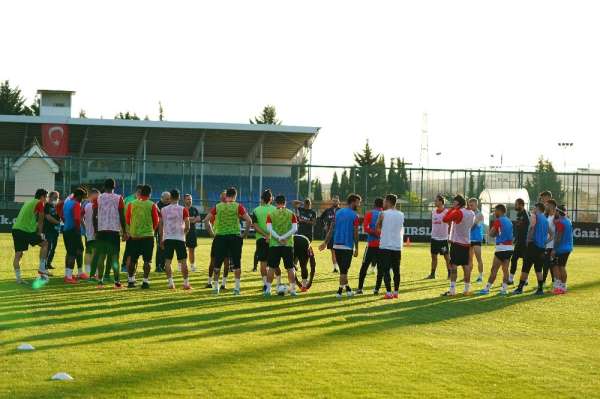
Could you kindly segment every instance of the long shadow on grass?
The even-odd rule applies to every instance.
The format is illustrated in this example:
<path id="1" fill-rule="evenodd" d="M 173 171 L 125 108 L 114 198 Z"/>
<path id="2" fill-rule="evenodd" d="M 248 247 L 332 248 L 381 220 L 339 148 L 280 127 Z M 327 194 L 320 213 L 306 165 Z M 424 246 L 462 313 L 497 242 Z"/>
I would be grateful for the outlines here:
<path id="1" fill-rule="evenodd" d="M 211 375 L 221 367 L 228 367 L 234 362 L 241 365 L 278 359 L 279 355 L 297 351 L 299 346 L 309 347 L 314 351 L 326 350 L 330 344 L 352 339 L 357 336 L 379 336 L 383 331 L 396 329 L 415 324 L 428 323 L 438 320 L 451 320 L 481 312 L 478 306 L 474 306 L 469 299 L 462 298 L 457 300 L 443 299 L 441 303 L 434 301 L 430 306 L 437 306 L 436 316 L 418 316 L 418 312 L 423 313 L 423 308 L 415 307 L 405 310 L 406 315 L 400 315 L 402 304 L 394 312 L 396 317 L 388 317 L 381 320 L 375 319 L 369 324 L 358 324 L 361 320 L 353 318 L 351 309 L 347 313 L 349 322 L 336 324 L 322 330 L 311 329 L 312 334 L 304 335 L 294 339 L 280 340 L 275 344 L 269 342 L 263 345 L 237 345 L 235 352 L 217 353 L 206 356 L 201 352 L 186 361 L 179 360 L 168 363 L 163 360 L 157 361 L 148 358 L 136 368 L 135 373 L 121 373 L 119 369 L 111 368 L 107 369 L 107 374 L 95 374 L 86 381 L 88 387 L 94 387 L 94 393 L 99 397 L 115 396 L 115 389 L 120 386 L 137 387 L 157 379 L 157 370 L 160 370 L 160 378 L 167 380 L 175 379 L 192 370 L 199 375 Z M 83 387 L 76 381 L 70 384 L 47 384 L 32 391 L 25 387 L 9 392 L 13 396 L 25 399 L 31 399 L 43 397 L 81 397 Z M 543 299 L 528 295 L 513 298 L 483 297 L 481 306 L 493 309 L 500 309 L 514 304 Z M 595 282 L 572 286 L 573 290 L 600 286 L 600 280 Z M 243 384 L 238 386 L 237 394 L 245 394 Z M 197 390 L 197 385 L 190 385 L 188 389 Z M 229 384 L 232 382 L 226 381 L 221 384 Z M 207 397 L 211 392 L 208 387 Z M 449 310 L 445 307 L 455 307 Z M 108 379 L 111 383 L 107 384 Z"/>

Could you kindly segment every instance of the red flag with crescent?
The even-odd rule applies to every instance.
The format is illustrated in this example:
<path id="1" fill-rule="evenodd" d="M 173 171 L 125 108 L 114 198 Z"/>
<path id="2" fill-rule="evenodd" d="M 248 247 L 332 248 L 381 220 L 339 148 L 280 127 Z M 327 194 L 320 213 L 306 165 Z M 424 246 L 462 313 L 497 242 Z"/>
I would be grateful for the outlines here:
<path id="1" fill-rule="evenodd" d="M 42 145 L 45 152 L 52 157 L 60 157 L 68 155 L 69 141 L 69 134 L 68 125 L 62 124 L 42 124 Z"/>

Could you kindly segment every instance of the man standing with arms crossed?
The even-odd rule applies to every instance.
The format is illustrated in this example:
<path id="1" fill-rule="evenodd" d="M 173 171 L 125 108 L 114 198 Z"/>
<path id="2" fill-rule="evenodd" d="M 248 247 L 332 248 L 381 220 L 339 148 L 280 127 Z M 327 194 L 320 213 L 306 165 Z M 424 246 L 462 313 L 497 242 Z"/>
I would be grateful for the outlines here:
<path id="1" fill-rule="evenodd" d="M 448 280 L 450 277 L 450 260 L 448 244 L 449 229 L 449 225 L 444 222 L 444 218 L 448 212 L 448 210 L 445 206 L 445 198 L 441 195 L 437 195 L 435 201 L 435 208 L 432 212 L 431 245 L 430 243 L 431 263 L 431 270 L 430 275 L 425 278 L 428 279 L 435 279 L 435 276 L 438 263 L 438 255 L 441 255 L 445 260 Z"/>
<path id="2" fill-rule="evenodd" d="M 193 206 L 193 199 L 191 194 L 184 194 L 184 205 L 188 212 L 189 216 L 189 230 L 186 236 L 185 245 L 187 249 L 188 253 L 188 263 L 190 267 L 190 272 L 196 272 L 195 257 L 195 252 L 197 245 L 197 240 L 196 223 L 201 222 L 201 218 L 199 212 L 196 207 Z"/>
<path id="3" fill-rule="evenodd" d="M 347 207 L 341 209 L 335 213 L 330 227 L 325 240 L 319 247 L 320 251 L 323 251 L 331 240 L 334 253 L 340 269 L 339 288 L 336 294 L 337 298 L 342 298 L 344 288 L 348 297 L 352 297 L 354 294 L 351 288 L 348 284 L 348 272 L 352 261 L 352 257 L 358 257 L 358 246 L 359 234 L 358 236 L 359 220 L 357 210 L 362 200 L 360 196 L 356 194 L 350 194 L 347 199 Z"/>
<path id="4" fill-rule="evenodd" d="M 116 184 L 114 179 L 110 178 L 104 182 L 104 192 L 98 196 L 96 200 L 92 202 L 93 210 L 93 217 L 96 234 L 96 249 L 92 263 L 97 266 L 98 278 L 98 289 L 104 288 L 104 276 L 110 273 L 111 268 L 114 274 L 114 288 L 118 289 L 122 288 L 120 280 L 119 258 L 120 248 L 120 233 L 123 232 L 123 241 L 127 240 L 124 199 L 121 195 L 114 193 Z"/>
<path id="5" fill-rule="evenodd" d="M 374 208 L 366 213 L 363 222 L 363 230 L 367 235 L 367 248 L 363 256 L 363 261 L 359 273 L 358 287 L 355 294 L 363 294 L 363 288 L 368 269 L 370 265 L 377 265 L 379 260 L 379 250 L 380 240 L 379 233 L 376 228 L 379 216 L 383 210 L 384 202 L 382 198 L 376 198 L 374 202 Z"/>
<path id="6" fill-rule="evenodd" d="M 172 262 L 174 254 L 176 255 L 178 264 L 181 265 L 181 270 L 183 278 L 183 290 L 192 290 L 189 281 L 187 263 L 187 255 L 185 243 L 185 239 L 190 227 L 188 208 L 179 205 L 180 192 L 174 188 L 170 193 L 170 198 L 171 204 L 162 208 L 158 231 L 159 229 L 160 246 L 164 249 L 165 263 L 165 271 L 167 276 L 169 289 L 175 289 L 172 271 Z"/>
<path id="7" fill-rule="evenodd" d="M 135 288 L 135 279 L 137 260 L 141 256 L 143 260 L 143 278 L 142 289 L 150 289 L 149 276 L 151 269 L 150 262 L 151 264 L 154 247 L 154 234 L 159 222 L 159 214 L 157 205 L 150 200 L 151 188 L 149 185 L 145 185 L 141 188 L 140 197 L 129 204 L 126 211 L 126 220 L 130 244 L 130 261 L 128 264 L 128 288 Z"/>
<path id="8" fill-rule="evenodd" d="M 214 229 L 212 224 L 209 219 L 206 226 L 209 233 L 214 239 L 215 250 L 214 257 L 214 274 L 213 281 L 218 282 L 221 268 L 225 259 L 229 258 L 230 268 L 234 271 L 235 277 L 235 287 L 233 291 L 233 295 L 240 295 L 241 261 L 243 239 L 247 237 L 252 221 L 245 208 L 240 204 L 236 202 L 237 194 L 237 190 L 232 187 L 226 190 L 225 198 L 225 202 L 220 202 L 208 213 L 214 217 Z M 244 234 L 240 234 L 240 219 L 245 222 L 245 229 Z M 218 295 L 220 291 L 218 283 L 213 287 L 213 292 Z"/>
<path id="9" fill-rule="evenodd" d="M 404 214 L 396 209 L 397 196 L 393 194 L 389 194 L 385 196 L 384 209 L 379 215 L 377 223 L 377 229 L 380 233 L 380 243 L 379 248 L 380 257 L 378 274 L 381 273 L 386 286 L 386 293 L 384 298 L 389 299 L 398 298 L 398 294 L 400 282 L 400 273 L 401 253 L 403 245 L 404 225 Z M 390 270 L 394 273 L 394 292 L 391 291 Z M 380 279 L 378 275 L 378 283 L 380 283 Z"/>
<path id="10" fill-rule="evenodd" d="M 165 264 L 164 251 L 160 244 L 160 240 L 158 228 L 155 233 L 156 243 L 156 253 L 155 257 L 156 263 L 155 272 L 165 272 Z M 170 205 L 171 201 L 170 192 L 166 191 L 161 194 L 160 200 L 157 203 L 159 214 L 159 219 L 162 217 L 160 211 L 166 206 Z"/>
<path id="11" fill-rule="evenodd" d="M 523 263 L 522 271 L 520 281 L 518 286 L 512 293 L 516 295 L 523 293 L 523 289 L 527 282 L 528 276 L 533 264 L 539 286 L 534 295 L 543 295 L 543 268 L 545 248 L 548 241 L 555 238 L 549 236 L 548 221 L 544 213 L 545 207 L 543 203 L 536 203 L 534 214 L 531 215 L 530 224 L 527 239 L 527 250 L 525 259 Z"/>
<path id="12" fill-rule="evenodd" d="M 471 210 L 465 209 L 466 201 L 462 195 L 457 195 L 453 200 L 453 207 L 443 219 L 444 223 L 450 224 L 450 234 L 449 238 L 450 246 L 450 287 L 448 291 L 443 294 L 443 296 L 452 296 L 456 295 L 457 270 L 459 266 L 463 266 L 464 272 L 464 282 L 465 282 L 463 294 L 470 295 L 470 284 L 471 270 L 469 266 L 470 231 L 474 221 L 475 215 Z"/>
<path id="13" fill-rule="evenodd" d="M 329 235 L 329 230 L 331 230 L 332 223 L 335 218 L 336 213 L 340 208 L 339 204 L 340 200 L 338 195 L 331 196 L 332 206 L 328 208 L 321 214 L 320 218 L 323 223 L 326 236 L 333 238 L 333 234 Z M 333 247 L 333 243 L 330 241 L 325 241 L 327 248 L 331 251 L 331 255 L 333 266 L 333 273 L 338 273 L 339 269 L 338 264 L 336 257 L 336 252 Z"/>
<path id="14" fill-rule="evenodd" d="M 514 244 L 514 249 L 510 264 L 510 271 L 508 283 L 510 285 L 514 285 L 514 275 L 516 274 L 519 258 L 525 259 L 527 243 L 527 236 L 530 222 L 529 214 L 525 207 L 525 203 L 522 198 L 518 198 L 515 202 L 515 209 L 517 213 L 517 217 L 514 223 L 514 236 L 513 240 Z"/>
<path id="15" fill-rule="evenodd" d="M 44 223 L 43 232 L 48 243 L 48 251 L 46 263 L 46 267 L 48 270 L 53 269 L 52 263 L 54 258 L 60 232 L 60 218 L 56 209 L 56 205 L 60 195 L 58 191 L 51 191 L 48 196 L 48 201 L 44 207 L 44 212 L 45 218 Z"/>

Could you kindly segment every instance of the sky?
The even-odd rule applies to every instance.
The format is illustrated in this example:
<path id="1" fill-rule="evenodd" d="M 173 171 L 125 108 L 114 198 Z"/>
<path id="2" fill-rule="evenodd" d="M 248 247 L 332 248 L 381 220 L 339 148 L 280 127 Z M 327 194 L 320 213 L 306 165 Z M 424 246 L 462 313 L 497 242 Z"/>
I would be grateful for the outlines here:
<path id="1" fill-rule="evenodd" d="M 168 120 L 245 123 L 267 104 L 275 105 L 284 124 L 322 127 L 313 150 L 313 164 L 350 165 L 353 151 L 361 150 L 367 138 L 374 151 L 419 165 L 423 112 L 428 114 L 429 167 L 445 168 L 501 166 L 510 169 L 531 167 L 541 155 L 552 160 L 558 170 L 588 167 L 600 169 L 597 153 L 600 128 L 600 54 L 598 50 L 600 2 L 594 1 L 482 1 L 377 1 L 261 1 L 13 1 L 2 4 L 0 78 L 20 87 L 30 99 L 38 88 L 75 90 L 73 117 L 83 108 L 89 117 L 111 118 L 118 112 L 127 110 L 156 119 L 160 100 Z M 557 142 L 574 142 L 572 149 L 563 152 Z"/>

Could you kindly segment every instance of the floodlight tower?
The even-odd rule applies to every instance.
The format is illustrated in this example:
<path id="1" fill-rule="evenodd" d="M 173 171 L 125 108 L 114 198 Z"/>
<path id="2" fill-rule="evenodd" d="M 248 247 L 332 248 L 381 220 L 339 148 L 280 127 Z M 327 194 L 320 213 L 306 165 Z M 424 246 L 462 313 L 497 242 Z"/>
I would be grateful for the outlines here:
<path id="1" fill-rule="evenodd" d="M 429 157 L 428 134 L 428 114 L 424 111 L 422 118 L 421 142 L 420 154 L 420 158 L 419 162 L 421 167 L 429 167 Z"/>

